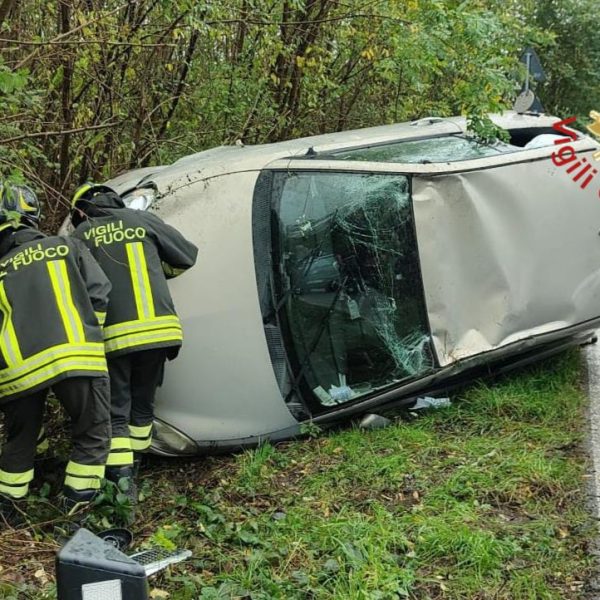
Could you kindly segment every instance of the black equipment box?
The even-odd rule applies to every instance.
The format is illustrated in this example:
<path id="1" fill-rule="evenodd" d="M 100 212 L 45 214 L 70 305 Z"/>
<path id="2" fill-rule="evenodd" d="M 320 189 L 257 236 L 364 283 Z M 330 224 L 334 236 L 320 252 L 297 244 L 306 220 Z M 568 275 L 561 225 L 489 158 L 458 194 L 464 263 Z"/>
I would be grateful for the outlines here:
<path id="1" fill-rule="evenodd" d="M 148 586 L 145 567 L 120 551 L 115 547 L 96 536 L 82 527 L 58 553 L 56 561 L 58 600 L 149 600 Z"/>

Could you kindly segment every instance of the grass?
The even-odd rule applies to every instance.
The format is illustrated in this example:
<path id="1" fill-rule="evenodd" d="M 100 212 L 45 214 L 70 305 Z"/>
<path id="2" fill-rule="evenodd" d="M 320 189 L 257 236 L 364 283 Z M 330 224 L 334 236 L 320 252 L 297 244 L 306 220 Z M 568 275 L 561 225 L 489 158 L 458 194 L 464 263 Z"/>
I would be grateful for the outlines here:
<path id="1" fill-rule="evenodd" d="M 580 365 L 578 352 L 571 352 L 489 385 L 477 384 L 453 397 L 453 406 L 418 417 L 398 419 L 389 428 L 366 432 L 351 427 L 313 439 L 262 448 L 232 457 L 209 458 L 193 462 L 154 460 L 142 472 L 143 509 L 135 525 L 138 542 L 191 548 L 195 557 L 153 580 L 155 597 L 167 590 L 171 599 L 299 599 L 380 600 L 403 599 L 536 600 L 585 598 L 585 586 L 595 568 L 588 549 L 596 529 L 585 507 L 585 457 L 580 449 L 585 433 L 585 398 L 579 388 Z M 0 537 L 0 549 L 29 547 L 40 552 L 15 565 L 2 558 L 0 576 L 11 575 L 14 583 L 5 585 L 3 598 L 54 598 L 51 582 L 39 586 L 41 568 L 49 580 L 52 541 L 42 525 Z M 20 581 L 14 574 L 30 573 Z M 33 583 L 37 566 L 38 586 Z"/>

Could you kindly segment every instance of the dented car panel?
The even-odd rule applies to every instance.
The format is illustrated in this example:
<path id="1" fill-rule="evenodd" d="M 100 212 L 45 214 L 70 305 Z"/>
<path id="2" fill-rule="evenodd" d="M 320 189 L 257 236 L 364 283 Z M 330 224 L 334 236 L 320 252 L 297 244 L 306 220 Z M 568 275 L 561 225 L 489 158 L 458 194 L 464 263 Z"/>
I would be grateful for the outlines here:
<path id="1" fill-rule="evenodd" d="M 328 423 L 396 403 L 408 403 L 418 394 L 434 392 L 482 372 L 494 372 L 589 339 L 600 320 L 600 237 L 600 201 L 594 188 L 579 190 L 551 160 L 552 146 L 525 148 L 527 139 L 552 132 L 553 117 L 506 114 L 492 117 L 512 135 L 509 143 L 483 147 L 465 135 L 465 119 L 433 119 L 251 147 L 218 148 L 184 158 L 171 165 L 127 173 L 109 183 L 126 195 L 133 190 L 153 189 L 157 196 L 151 208 L 200 247 L 198 263 L 188 274 L 169 282 L 186 337 L 179 359 L 169 364 L 157 398 L 155 451 L 164 454 L 191 454 L 254 445 L 262 439 L 278 440 L 298 434 L 304 422 Z M 587 156 L 599 146 L 581 134 L 571 145 L 579 156 Z"/>
<path id="2" fill-rule="evenodd" d="M 528 338 L 598 318 L 600 303 L 600 200 L 595 189 L 576 190 L 548 158 L 536 161 L 495 167 L 483 170 L 414 179 L 413 194 L 422 270 L 432 336 L 440 366 Z"/>

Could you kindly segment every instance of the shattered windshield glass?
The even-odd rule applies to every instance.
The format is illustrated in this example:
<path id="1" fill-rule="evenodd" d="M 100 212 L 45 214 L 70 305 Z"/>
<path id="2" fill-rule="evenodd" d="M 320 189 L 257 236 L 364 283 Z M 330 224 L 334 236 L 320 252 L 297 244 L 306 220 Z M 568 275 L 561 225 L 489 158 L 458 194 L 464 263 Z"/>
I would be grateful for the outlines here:
<path id="1" fill-rule="evenodd" d="M 434 163 L 466 160 L 498 155 L 502 153 L 517 151 L 519 148 L 500 142 L 490 145 L 480 143 L 473 139 L 460 136 L 441 136 L 434 138 L 404 141 L 331 153 L 334 158 L 344 160 L 403 163 L 412 163 L 429 162 Z"/>
<path id="2" fill-rule="evenodd" d="M 279 173 L 276 178 L 275 192 L 279 197 L 278 209 L 279 227 L 277 242 L 279 259 L 277 301 L 286 319 L 288 333 L 296 360 L 296 378 L 306 381 L 321 406 L 330 406 L 350 401 L 379 388 L 422 375 L 433 367 L 413 226 L 408 177 L 398 175 L 312 172 L 308 173 Z"/>

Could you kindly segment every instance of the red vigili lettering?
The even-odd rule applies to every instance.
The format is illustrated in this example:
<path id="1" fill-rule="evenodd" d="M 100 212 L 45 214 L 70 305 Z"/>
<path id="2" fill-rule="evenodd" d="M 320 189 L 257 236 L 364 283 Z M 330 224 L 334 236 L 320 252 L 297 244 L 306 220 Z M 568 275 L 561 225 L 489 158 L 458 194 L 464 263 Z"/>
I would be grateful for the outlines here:
<path id="1" fill-rule="evenodd" d="M 568 125 L 576 120 L 575 115 L 566 119 L 564 119 L 552 125 L 553 129 L 560 133 L 564 136 L 568 136 L 560 140 L 555 140 L 554 144 L 560 144 L 569 142 L 577 139 L 577 134 L 572 130 L 566 128 L 565 126 Z"/>
<path id="2" fill-rule="evenodd" d="M 575 121 L 577 117 L 573 116 L 562 120 L 552 125 L 553 129 L 564 136 L 554 141 L 554 145 L 561 145 L 560 148 L 552 153 L 551 158 L 552 162 L 558 167 L 568 166 L 565 173 L 573 174 L 572 180 L 576 183 L 586 175 L 579 187 L 584 190 L 598 173 L 598 170 L 590 165 L 586 157 L 581 157 L 578 161 L 576 152 L 572 146 L 562 144 L 568 144 L 577 140 L 578 134 L 573 130 L 567 128 L 567 126 Z M 589 114 L 594 118 L 598 117 L 598 123 L 600 123 L 600 114 L 593 112 Z M 600 153 L 594 153 L 594 158 Z M 600 189 L 597 194 L 600 196 Z M 587 128 L 592 131 L 592 127 Z"/>
<path id="3" fill-rule="evenodd" d="M 570 173 L 577 169 L 582 163 L 583 162 L 587 162 L 587 159 L 583 158 L 582 159 L 578 161 L 572 165 L 567 169 L 567 173 Z"/>
<path id="4" fill-rule="evenodd" d="M 583 189 L 585 189 L 594 176 L 598 173 L 598 170 L 594 168 L 591 174 L 590 173 L 582 183 L 580 187 Z M 599 189 L 599 193 L 600 195 L 600 191 Z"/>
<path id="5" fill-rule="evenodd" d="M 568 163 L 575 159 L 575 152 L 572 147 L 568 146 L 559 148 L 561 149 L 552 153 L 551 158 L 553 162 L 556 166 L 563 166 Z"/>
<path id="6" fill-rule="evenodd" d="M 577 181 L 587 172 L 592 168 L 590 164 L 587 164 L 577 175 L 573 177 L 573 181 Z M 586 159 L 582 159 L 586 162 L 587 162 Z"/>

